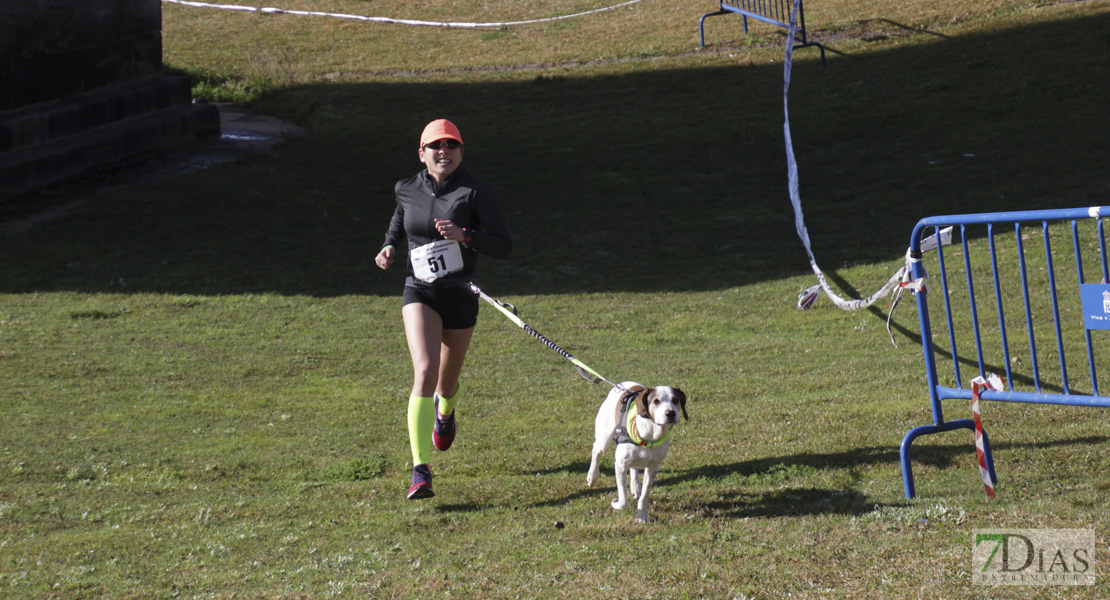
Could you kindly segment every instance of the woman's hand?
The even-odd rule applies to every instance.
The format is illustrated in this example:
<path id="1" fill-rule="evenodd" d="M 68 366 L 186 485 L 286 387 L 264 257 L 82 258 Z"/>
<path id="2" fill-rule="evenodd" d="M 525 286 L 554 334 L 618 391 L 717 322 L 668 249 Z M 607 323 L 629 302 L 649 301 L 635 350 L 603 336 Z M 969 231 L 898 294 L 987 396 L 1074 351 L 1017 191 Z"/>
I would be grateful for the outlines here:
<path id="1" fill-rule="evenodd" d="M 375 258 L 375 262 L 378 267 L 384 270 L 389 268 L 394 261 L 395 249 L 391 246 L 387 246 L 381 250 Z"/>
<path id="2" fill-rule="evenodd" d="M 467 234 L 465 228 L 459 227 L 449 220 L 443 219 L 435 219 L 436 227 L 440 234 L 444 239 L 455 240 L 465 243 L 467 240 Z"/>

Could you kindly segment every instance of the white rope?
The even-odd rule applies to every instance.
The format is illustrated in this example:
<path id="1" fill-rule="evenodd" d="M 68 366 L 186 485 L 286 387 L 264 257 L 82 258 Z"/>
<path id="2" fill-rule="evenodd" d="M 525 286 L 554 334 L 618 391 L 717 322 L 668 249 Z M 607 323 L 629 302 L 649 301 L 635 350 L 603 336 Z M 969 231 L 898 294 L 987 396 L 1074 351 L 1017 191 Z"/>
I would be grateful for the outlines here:
<path id="1" fill-rule="evenodd" d="M 418 26 L 453 28 L 496 28 L 548 22 L 578 17 L 611 10 L 637 3 L 643 0 L 630 0 L 616 5 L 568 15 L 520 21 L 480 23 L 472 22 L 440 22 L 355 15 L 348 14 L 293 10 L 277 8 L 263 8 L 248 6 L 210 3 L 187 0 L 162 0 L 162 2 L 201 8 L 211 8 L 236 11 L 257 12 L 268 14 L 285 14 L 301 16 L 318 16 L 372 22 Z"/>
<path id="2" fill-rule="evenodd" d="M 800 4 L 800 0 L 794 0 L 789 24 L 784 63 L 784 134 L 788 166 L 788 191 L 795 215 L 796 231 L 806 250 L 813 271 L 817 277 L 819 283 L 806 289 L 798 295 L 797 304 L 799 309 L 808 309 L 816 302 L 822 290 L 827 294 L 837 307 L 847 311 L 855 311 L 869 307 L 877 300 L 886 296 L 897 287 L 901 290 L 911 284 L 909 280 L 910 268 L 910 260 L 908 254 L 905 262 L 880 289 L 866 298 L 851 300 L 846 300 L 837 295 L 828 283 L 824 274 L 817 264 L 812 249 L 802 210 L 799 190 L 798 169 L 793 148 L 789 120 L 788 97 L 792 68 L 792 57 Z"/>
<path id="3" fill-rule="evenodd" d="M 802 210 L 799 189 L 798 169 L 793 148 L 789 118 L 788 95 L 792 71 L 792 58 L 794 42 L 797 29 L 797 17 L 800 7 L 800 0 L 794 0 L 786 43 L 784 66 L 784 134 L 788 166 L 788 191 L 795 215 L 796 233 L 801 240 L 807 253 L 812 269 L 818 278 L 819 284 L 811 287 L 801 293 L 798 298 L 798 308 L 807 309 L 813 305 L 822 289 L 837 306 L 845 310 L 854 311 L 871 305 L 875 300 L 888 294 L 901 278 L 903 267 L 879 291 L 865 299 L 848 301 L 841 298 L 831 289 L 822 271 L 817 264 L 812 249 Z"/>

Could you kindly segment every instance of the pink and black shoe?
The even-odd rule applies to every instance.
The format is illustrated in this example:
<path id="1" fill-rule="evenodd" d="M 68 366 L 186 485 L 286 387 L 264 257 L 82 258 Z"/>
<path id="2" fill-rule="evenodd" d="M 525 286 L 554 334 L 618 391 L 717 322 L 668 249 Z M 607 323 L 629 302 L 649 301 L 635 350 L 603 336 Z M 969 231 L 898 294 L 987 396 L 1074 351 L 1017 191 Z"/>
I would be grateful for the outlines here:
<path id="1" fill-rule="evenodd" d="M 409 489 L 407 497 L 410 500 L 430 498 L 435 496 L 432 486 L 432 476 L 430 471 L 430 467 L 426 464 L 421 464 L 414 467 L 412 473 L 412 484 Z"/>
<path id="2" fill-rule="evenodd" d="M 455 438 L 457 428 L 456 424 L 455 411 L 445 418 L 440 418 L 439 407 L 439 398 L 436 394 L 435 401 L 435 412 L 436 418 L 433 431 L 433 442 L 436 448 L 441 451 L 447 451 L 451 446 Z"/>

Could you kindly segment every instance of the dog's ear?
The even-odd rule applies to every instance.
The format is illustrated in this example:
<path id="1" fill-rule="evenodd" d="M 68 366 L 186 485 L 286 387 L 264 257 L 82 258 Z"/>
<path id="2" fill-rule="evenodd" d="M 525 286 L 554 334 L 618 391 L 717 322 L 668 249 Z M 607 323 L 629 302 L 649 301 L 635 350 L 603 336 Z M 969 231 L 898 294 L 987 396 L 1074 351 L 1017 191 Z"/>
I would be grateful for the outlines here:
<path id="1" fill-rule="evenodd" d="M 648 408 L 649 402 L 648 397 L 654 392 L 654 388 L 646 388 L 636 396 L 635 401 L 638 415 L 643 418 L 652 419 Z"/>
<path id="2" fill-rule="evenodd" d="M 681 408 L 684 419 L 688 421 L 689 419 L 686 409 L 687 398 L 685 393 L 681 390 L 677 388 L 672 388 L 675 393 L 675 397 Z"/>

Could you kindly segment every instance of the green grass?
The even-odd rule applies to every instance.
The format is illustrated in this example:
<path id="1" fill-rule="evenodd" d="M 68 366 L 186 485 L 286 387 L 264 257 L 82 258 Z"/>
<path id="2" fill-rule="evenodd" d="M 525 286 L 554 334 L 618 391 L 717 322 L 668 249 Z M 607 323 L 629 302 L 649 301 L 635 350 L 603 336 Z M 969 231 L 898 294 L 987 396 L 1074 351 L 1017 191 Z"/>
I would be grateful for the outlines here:
<path id="1" fill-rule="evenodd" d="M 781 33 L 758 27 L 749 46 L 731 16 L 707 21 L 711 49 L 697 52 L 696 20 L 710 6 L 649 0 L 621 13 L 502 31 L 440 30 L 164 7 L 166 66 L 215 85 L 257 85 L 262 91 L 239 100 L 304 122 L 311 130 L 262 155 L 114 193 L 66 218 L 0 237 L 0 596 L 7 598 L 1105 598 L 1110 452 L 1106 413 L 1100 410 L 984 403 L 1000 479 L 998 499 L 985 499 L 968 431 L 921 439 L 913 446 L 919 498 L 904 500 L 897 446 L 909 428 L 930 422 L 915 310 L 906 302 L 894 317 L 897 349 L 887 339 L 884 310 L 842 313 L 824 299 L 810 312 L 794 309 L 795 294 L 814 282 L 787 202 L 782 134 Z M 1015 2 L 826 3 L 806 4 L 810 29 L 828 38 L 830 64 L 822 69 L 813 50 L 798 51 L 789 105 L 807 220 L 817 259 L 847 297 L 870 294 L 900 265 L 913 224 L 924 215 L 1107 204 L 1105 101 L 1109 94 L 1110 12 L 1102 1 L 1049 5 Z M 614 513 L 611 456 L 595 489 L 584 487 L 594 412 L 608 390 L 579 380 L 571 365 L 485 306 L 465 370 L 459 441 L 449 453 L 434 455 L 437 498 L 405 502 L 410 457 L 403 422 L 411 374 L 399 314 L 400 273 L 371 265 L 392 210 L 392 183 L 417 171 L 414 142 L 422 124 L 441 115 L 457 121 L 467 141 L 467 165 L 496 190 L 516 240 L 513 259 L 481 263 L 483 289 L 517 305 L 525 321 L 607 377 L 679 385 L 693 398 L 653 495 L 652 524 L 634 527 L 631 512 Z M 971 587 L 972 531 L 996 527 L 1097 529 L 1100 578 L 1094 589 Z M 511 20 L 597 8 L 597 2 L 297 2 L 285 7 L 426 19 Z M 967 417 L 968 407 L 952 402 L 949 418 Z"/>

